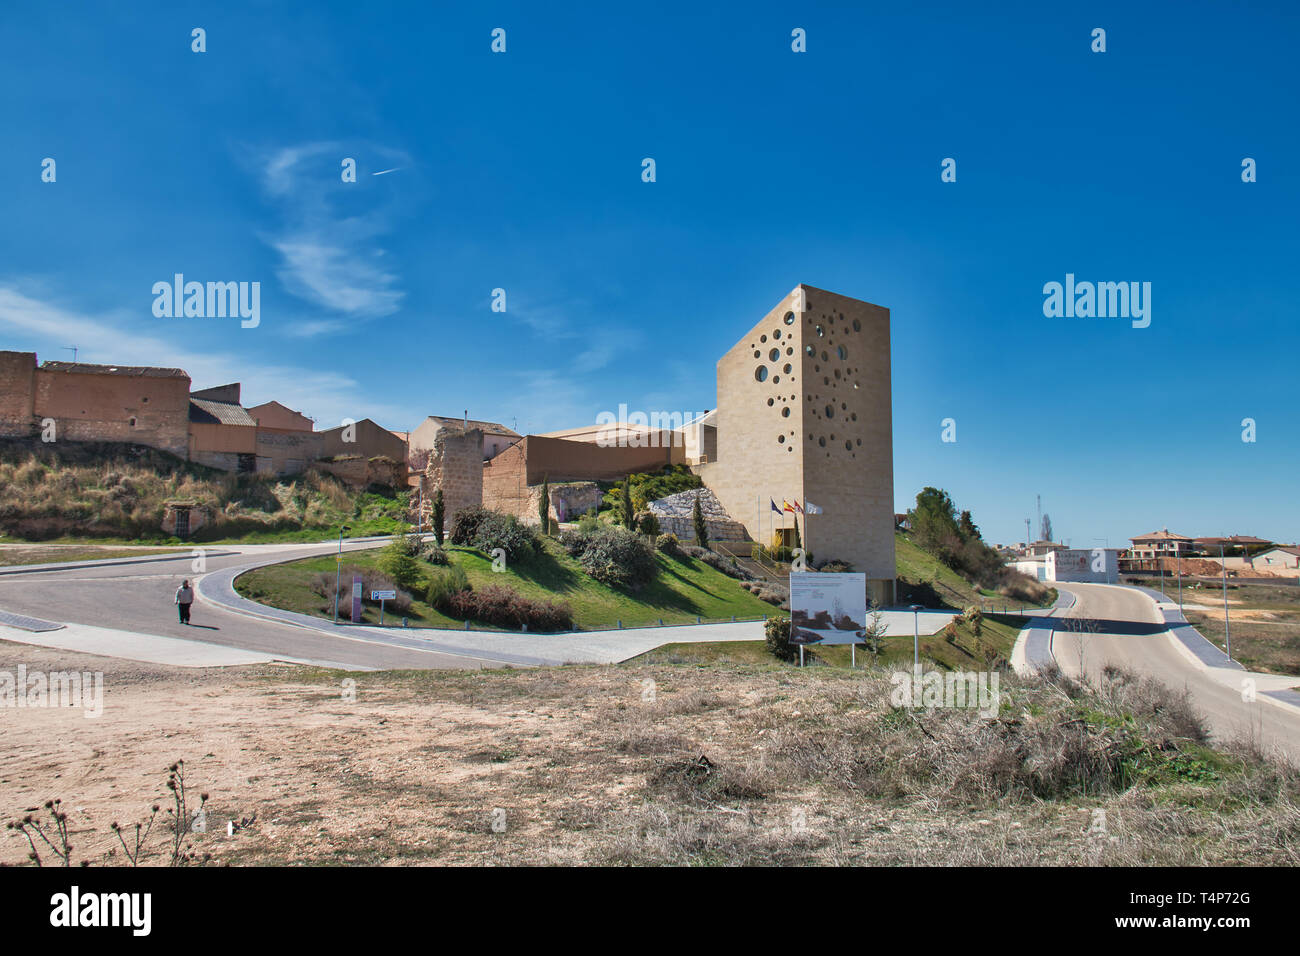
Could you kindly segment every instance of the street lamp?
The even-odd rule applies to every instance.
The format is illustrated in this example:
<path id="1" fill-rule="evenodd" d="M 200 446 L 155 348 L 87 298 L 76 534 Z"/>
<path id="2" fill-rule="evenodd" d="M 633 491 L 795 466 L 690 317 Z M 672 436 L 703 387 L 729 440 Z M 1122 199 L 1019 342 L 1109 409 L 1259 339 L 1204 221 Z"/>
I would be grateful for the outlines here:
<path id="1" fill-rule="evenodd" d="M 341 548 L 344 533 L 352 529 L 346 525 L 341 525 L 339 535 L 339 539 L 338 552 L 336 556 L 336 583 L 334 597 L 333 624 L 338 624 L 338 619 L 339 587 L 340 583 L 341 565 Z"/>
<path id="2" fill-rule="evenodd" d="M 1220 547 L 1222 572 L 1223 594 L 1225 622 L 1225 640 L 1227 657 L 1231 660 L 1230 628 L 1227 596 L 1226 591 L 1226 561 L 1224 555 L 1224 549 L 1222 541 Z"/>
<path id="3" fill-rule="evenodd" d="M 924 608 L 919 605 L 912 605 L 910 609 L 914 612 L 914 670 L 918 672 L 920 668 L 919 661 L 919 611 Z"/>

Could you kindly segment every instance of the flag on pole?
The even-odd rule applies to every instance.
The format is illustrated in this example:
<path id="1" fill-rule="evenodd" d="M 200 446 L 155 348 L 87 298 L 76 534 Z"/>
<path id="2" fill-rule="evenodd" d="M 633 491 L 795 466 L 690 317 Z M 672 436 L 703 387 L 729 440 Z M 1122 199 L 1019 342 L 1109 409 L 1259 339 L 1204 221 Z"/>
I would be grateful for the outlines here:
<path id="1" fill-rule="evenodd" d="M 783 498 L 783 511 L 785 512 L 794 513 L 795 509 L 788 500 Z"/>
<path id="2" fill-rule="evenodd" d="M 782 510 L 775 504 L 774 500 L 769 498 L 771 510 L 780 514 Z"/>
<path id="3" fill-rule="evenodd" d="M 823 514 L 823 509 L 816 505 L 809 500 L 805 500 L 804 509 L 805 514 Z"/>
<path id="4" fill-rule="evenodd" d="M 796 513 L 800 514 L 804 513 L 804 509 L 796 499 L 793 503 L 794 509 Z"/>

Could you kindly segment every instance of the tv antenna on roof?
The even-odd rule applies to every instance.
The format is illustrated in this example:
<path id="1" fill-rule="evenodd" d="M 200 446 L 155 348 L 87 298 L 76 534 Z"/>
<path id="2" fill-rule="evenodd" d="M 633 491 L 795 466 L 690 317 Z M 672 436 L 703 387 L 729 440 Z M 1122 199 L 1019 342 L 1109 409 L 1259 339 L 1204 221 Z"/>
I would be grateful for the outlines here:
<path id="1" fill-rule="evenodd" d="M 69 346 L 64 348 L 64 350 L 69 350 L 73 352 L 73 357 L 72 361 L 75 365 L 77 361 L 78 346 Z"/>

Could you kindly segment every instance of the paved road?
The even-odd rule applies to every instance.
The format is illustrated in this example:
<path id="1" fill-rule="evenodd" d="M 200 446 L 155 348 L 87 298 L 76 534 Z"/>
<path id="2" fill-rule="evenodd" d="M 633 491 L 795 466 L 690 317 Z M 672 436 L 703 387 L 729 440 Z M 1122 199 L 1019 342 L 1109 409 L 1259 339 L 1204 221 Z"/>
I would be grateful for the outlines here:
<path id="1" fill-rule="evenodd" d="M 173 603 L 174 591 L 182 579 L 199 577 L 192 571 L 193 556 L 188 552 L 174 557 L 130 559 L 39 571 L 6 569 L 0 575 L 0 609 L 42 619 L 107 628 L 142 635 L 154 635 L 261 652 L 279 659 L 307 661 L 348 668 L 476 668 L 500 662 L 444 652 L 383 644 L 245 616 L 205 603 L 195 603 L 192 626 L 179 625 Z M 259 560 L 287 560 L 334 552 L 338 543 L 215 547 L 206 550 L 206 573 Z M 372 540 L 344 541 L 344 551 L 374 547 Z"/>
<path id="2" fill-rule="evenodd" d="M 223 546 L 206 549 L 204 572 L 194 572 L 192 553 L 27 567 L 0 568 L 0 638 L 150 661 L 198 666 L 205 660 L 214 666 L 244 660 L 230 651 L 237 648 L 250 661 L 278 659 L 357 669 L 412 668 L 477 668 L 487 666 L 533 666 L 574 662 L 611 663 L 628 659 L 667 643 L 763 640 L 762 621 L 610 630 L 558 635 L 344 625 L 338 628 L 320 619 L 277 610 L 243 599 L 233 590 L 232 581 L 246 567 L 332 553 L 337 543 L 302 545 Z M 934 633 L 951 619 L 951 612 L 922 612 L 918 619 L 909 611 L 886 611 L 881 616 L 889 634 Z M 172 603 L 175 587 L 183 578 L 200 579 L 191 626 L 179 625 Z M 30 632 L 4 626 L 4 612 L 68 625 L 58 630 Z M 344 551 L 375 547 L 376 539 L 344 541 Z"/>
<path id="3" fill-rule="evenodd" d="M 1188 689 L 1195 707 L 1203 714 L 1216 741 L 1244 738 L 1257 740 L 1267 750 L 1280 752 L 1295 762 L 1300 762 L 1300 709 L 1268 697 L 1272 694 L 1288 697 L 1283 688 L 1296 685 L 1297 679 L 1250 673 L 1213 650 L 1212 645 L 1200 646 L 1191 639 L 1179 640 L 1176 622 L 1182 620 L 1175 607 L 1161 604 L 1139 589 L 1108 585 L 1071 583 L 1057 588 L 1075 594 L 1077 603 L 1056 616 L 1096 621 L 1097 632 L 1072 633 L 1059 624 L 1052 640 L 1052 653 L 1064 672 L 1076 678 L 1081 673 L 1093 680 L 1108 663 L 1155 677 L 1174 690 Z M 1244 702 L 1242 681 L 1253 680 L 1257 699 Z"/>

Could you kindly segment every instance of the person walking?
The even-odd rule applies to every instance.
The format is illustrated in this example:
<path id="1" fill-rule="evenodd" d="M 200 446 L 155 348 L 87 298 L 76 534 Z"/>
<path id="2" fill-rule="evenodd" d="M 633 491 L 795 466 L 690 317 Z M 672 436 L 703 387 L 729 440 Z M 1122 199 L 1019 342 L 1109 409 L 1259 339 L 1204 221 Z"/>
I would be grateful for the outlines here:
<path id="1" fill-rule="evenodd" d="M 194 597 L 194 593 L 188 580 L 184 580 L 182 584 L 175 593 L 175 603 L 178 608 L 180 624 L 189 624 L 191 607 Z"/>

